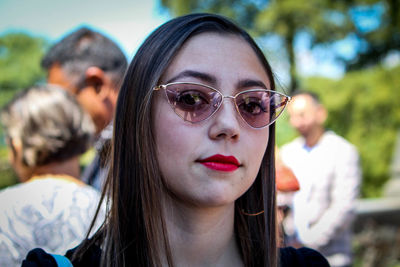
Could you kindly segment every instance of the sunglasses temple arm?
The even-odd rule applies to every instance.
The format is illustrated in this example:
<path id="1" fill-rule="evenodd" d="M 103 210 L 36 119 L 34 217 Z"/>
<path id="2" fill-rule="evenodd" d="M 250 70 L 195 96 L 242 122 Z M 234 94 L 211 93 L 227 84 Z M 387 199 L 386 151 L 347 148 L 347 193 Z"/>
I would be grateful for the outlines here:
<path id="1" fill-rule="evenodd" d="M 286 101 L 283 101 L 274 106 L 274 108 L 278 108 L 284 106 L 286 106 L 290 99 L 288 98 L 286 99 L 284 100 Z"/>

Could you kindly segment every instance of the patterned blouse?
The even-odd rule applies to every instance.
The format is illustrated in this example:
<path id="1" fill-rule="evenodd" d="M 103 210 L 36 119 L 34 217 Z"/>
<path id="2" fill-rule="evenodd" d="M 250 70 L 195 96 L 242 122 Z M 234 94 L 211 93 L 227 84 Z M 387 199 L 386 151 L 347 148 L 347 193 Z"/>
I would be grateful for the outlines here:
<path id="1" fill-rule="evenodd" d="M 12 186 L 0 191 L 0 266 L 20 266 L 28 251 L 36 247 L 45 248 L 49 253 L 63 254 L 69 249 L 79 244 L 85 237 L 89 226 L 96 210 L 100 195 L 98 191 L 76 179 L 68 176 L 43 176 L 31 179 L 27 182 Z M 96 228 L 105 216 L 102 208 Z"/>

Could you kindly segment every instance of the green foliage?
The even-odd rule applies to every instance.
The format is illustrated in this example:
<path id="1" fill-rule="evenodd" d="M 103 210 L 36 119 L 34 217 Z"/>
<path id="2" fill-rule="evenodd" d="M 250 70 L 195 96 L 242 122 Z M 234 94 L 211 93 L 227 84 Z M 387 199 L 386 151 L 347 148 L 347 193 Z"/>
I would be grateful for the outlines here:
<path id="1" fill-rule="evenodd" d="M 255 19 L 260 10 L 260 8 L 266 5 L 261 2 L 263 1 L 251 0 L 207 0 L 203 1 L 195 0 L 162 0 L 161 3 L 164 7 L 168 7 L 169 10 L 173 16 L 178 16 L 191 13 L 199 12 L 203 12 L 221 14 L 230 18 L 249 30 L 252 30 Z"/>
<path id="2" fill-rule="evenodd" d="M 47 43 L 43 38 L 33 37 L 23 33 L 11 33 L 0 36 L 0 108 L 7 102 L 8 102 L 17 91 L 32 85 L 44 79 L 46 75 L 40 66 L 40 61 L 47 47 Z M 0 137 L 1 135 L 1 128 L 0 130 Z"/>
<path id="3" fill-rule="evenodd" d="M 0 189 L 14 184 L 17 182 L 17 177 L 12 169 L 12 168 L 8 162 L 7 157 L 8 159 L 7 152 L 7 148 L 3 146 L 1 147 L 0 148 Z"/>
<path id="4" fill-rule="evenodd" d="M 293 38 L 296 33 L 303 31 L 308 31 L 313 37 L 313 43 L 323 43 L 335 41 L 344 38 L 349 31 L 353 30 L 353 26 L 350 18 L 346 14 L 346 8 L 340 0 L 335 2 L 324 0 L 312 0 L 308 1 L 288 0 L 283 1 L 269 1 L 269 4 L 263 9 L 260 12 L 256 18 L 256 28 L 260 35 L 272 33 L 277 34 L 288 40 Z"/>
<path id="5" fill-rule="evenodd" d="M 371 68 L 367 70 L 350 72 L 342 80 L 336 81 L 323 78 L 311 78 L 306 81 L 306 88 L 317 93 L 328 110 L 329 116 L 326 123 L 327 127 L 333 130 L 355 144 L 361 155 L 363 174 L 362 197 L 375 197 L 381 194 L 382 186 L 390 176 L 390 166 L 397 132 L 400 128 L 400 107 L 399 103 L 400 95 L 398 88 L 400 81 L 400 66 L 390 69 L 379 67 Z"/>
<path id="6" fill-rule="evenodd" d="M 367 12 L 371 12 L 371 10 L 375 10 L 375 14 L 371 14 L 370 16 L 379 17 L 379 25 L 368 30 L 358 29 L 355 33 L 363 44 L 363 49 L 358 50 L 356 58 L 346 63 L 347 63 L 347 68 L 351 70 L 364 68 L 376 64 L 395 51 L 399 52 L 400 48 L 400 2 L 397 0 L 355 0 L 354 3 L 355 8 L 350 11 L 355 20 L 360 13 L 362 17 Z"/>
<path id="7" fill-rule="evenodd" d="M 276 143 L 278 147 L 280 147 L 284 144 L 285 144 L 291 141 L 296 137 L 298 136 L 298 135 L 295 129 L 290 125 L 289 121 L 289 117 L 286 109 L 281 116 L 278 119 L 276 123 Z"/>
<path id="8" fill-rule="evenodd" d="M 0 79 L 0 91 L 2 92 L 6 90 L 14 90 L 26 87 L 44 78 L 44 72 L 40 66 L 40 61 L 44 53 L 46 46 L 46 42 L 42 38 L 34 37 L 21 33 L 10 33 L 0 37 L 0 70 L 1 74 Z"/>
<path id="9" fill-rule="evenodd" d="M 1 90 L 0 88 L 0 108 L 4 106 L 13 96 L 18 90 L 19 89 L 11 90 Z M 1 132 L 1 127 L 0 130 Z"/>

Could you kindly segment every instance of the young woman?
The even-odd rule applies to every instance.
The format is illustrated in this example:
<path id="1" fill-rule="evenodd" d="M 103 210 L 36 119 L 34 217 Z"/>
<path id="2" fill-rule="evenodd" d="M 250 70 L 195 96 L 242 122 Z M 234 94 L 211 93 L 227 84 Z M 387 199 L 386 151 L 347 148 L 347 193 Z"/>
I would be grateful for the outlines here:
<path id="1" fill-rule="evenodd" d="M 109 212 L 102 228 L 79 247 L 66 253 L 75 266 L 277 266 L 280 260 L 282 265 L 293 266 L 302 260 L 309 267 L 314 261 L 323 265 L 327 263 L 320 254 L 311 250 L 282 249 L 278 254 L 275 206 L 275 176 L 274 161 L 275 129 L 274 122 L 287 104 L 289 97 L 275 91 L 275 86 L 271 69 L 263 54 L 249 35 L 224 17 L 208 14 L 192 14 L 171 20 L 158 28 L 143 43 L 130 65 L 120 92 L 115 118 L 111 167 L 103 195 L 109 202 Z M 27 258 L 36 256 L 47 257 L 43 251 L 36 251 Z"/>

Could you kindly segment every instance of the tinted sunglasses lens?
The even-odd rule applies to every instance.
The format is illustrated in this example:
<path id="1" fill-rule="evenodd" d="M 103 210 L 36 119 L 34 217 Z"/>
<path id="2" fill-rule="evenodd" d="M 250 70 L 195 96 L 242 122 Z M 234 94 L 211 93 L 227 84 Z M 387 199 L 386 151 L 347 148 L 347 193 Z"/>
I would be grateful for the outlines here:
<path id="1" fill-rule="evenodd" d="M 282 112 L 286 105 L 287 99 L 285 96 L 274 92 L 262 90 L 257 90 L 253 91 L 249 91 L 239 94 L 236 98 L 236 104 L 238 108 L 239 112 L 244 120 L 251 126 L 255 128 L 260 128 L 264 127 L 273 123 Z"/>
<path id="2" fill-rule="evenodd" d="M 222 97 L 219 93 L 212 89 L 204 86 L 193 84 L 170 84 L 165 88 L 166 95 L 171 106 L 174 110 L 176 114 L 186 121 L 193 122 L 199 122 L 204 120 L 211 116 L 217 109 L 219 104 L 222 102 Z"/>

